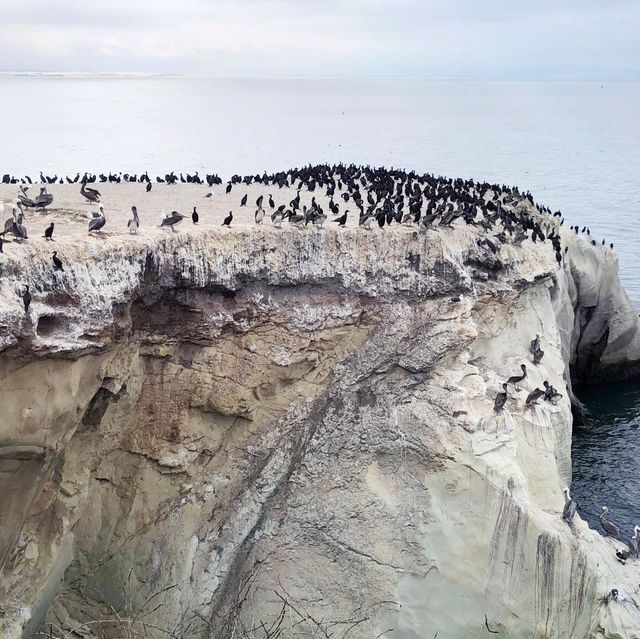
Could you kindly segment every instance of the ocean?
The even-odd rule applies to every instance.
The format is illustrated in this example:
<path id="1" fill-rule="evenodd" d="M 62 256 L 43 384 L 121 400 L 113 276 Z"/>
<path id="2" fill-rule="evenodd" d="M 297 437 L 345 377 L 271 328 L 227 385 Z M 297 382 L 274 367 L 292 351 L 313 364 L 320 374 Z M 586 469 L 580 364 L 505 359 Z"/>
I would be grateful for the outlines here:
<path id="1" fill-rule="evenodd" d="M 503 82 L 376 80 L 240 80 L 30 77 L 0 77 L 0 173 L 73 175 L 77 172 L 141 172 L 160 175 L 171 170 L 215 172 L 222 176 L 279 170 L 311 163 L 338 162 L 393 166 L 455 177 L 471 177 L 530 189 L 537 201 L 563 212 L 566 225 L 589 226 L 595 239 L 613 242 L 620 259 L 620 276 L 634 304 L 640 306 L 640 256 L 636 235 L 640 222 L 640 82 Z M 589 398 L 593 414 L 587 429 L 574 429 L 574 494 L 583 516 L 595 526 L 600 506 L 607 504 L 630 536 L 633 522 L 640 522 L 640 494 L 632 477 L 638 476 L 637 427 L 640 422 L 640 394 L 637 383 L 611 388 Z"/>

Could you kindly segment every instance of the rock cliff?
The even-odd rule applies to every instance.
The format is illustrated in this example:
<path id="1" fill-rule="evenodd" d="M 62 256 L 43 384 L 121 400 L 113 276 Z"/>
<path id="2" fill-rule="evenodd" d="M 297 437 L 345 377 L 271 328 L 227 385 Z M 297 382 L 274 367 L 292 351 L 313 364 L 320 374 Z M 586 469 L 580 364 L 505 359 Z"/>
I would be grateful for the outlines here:
<path id="1" fill-rule="evenodd" d="M 571 384 L 637 374 L 640 350 L 637 315 L 618 282 L 615 254 L 563 231 L 568 251 L 559 265 L 550 246 L 525 240 L 520 247 L 504 244 L 496 255 L 476 242 L 482 231 L 462 225 L 423 232 L 401 227 L 383 230 L 256 228 L 246 224 L 230 230 L 213 227 L 198 231 L 61 242 L 65 271 L 54 271 L 43 241 L 0 254 L 0 442 L 2 600 L 0 634 L 12 639 L 30 635 L 46 620 L 66 630 L 93 618 L 136 617 L 181 637 L 268 636 L 272 626 L 286 636 L 423 638 L 532 637 L 640 637 L 640 570 L 615 561 L 616 542 L 601 537 L 577 517 L 571 528 L 561 520 L 562 489 L 571 478 Z M 499 414 L 492 407 L 503 382 L 525 362 L 530 373 Z M 546 379 L 564 395 L 560 402 L 525 406 L 526 395 Z M 539 366 L 532 364 L 528 344 L 539 333 L 545 355 Z M 109 626 L 86 627 L 80 636 L 109 636 Z M 34 299 L 26 315 L 19 294 L 28 283 Z"/>

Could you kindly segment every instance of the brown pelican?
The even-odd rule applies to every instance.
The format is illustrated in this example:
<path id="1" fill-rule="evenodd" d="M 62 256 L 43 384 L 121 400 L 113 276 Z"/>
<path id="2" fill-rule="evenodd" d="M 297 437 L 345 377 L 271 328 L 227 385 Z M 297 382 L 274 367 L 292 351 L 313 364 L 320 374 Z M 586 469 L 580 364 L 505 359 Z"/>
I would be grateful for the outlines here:
<path id="1" fill-rule="evenodd" d="M 527 370 L 525 364 L 521 364 L 522 375 L 518 376 L 512 376 L 507 380 L 506 384 L 512 384 L 517 388 L 515 389 L 519 391 L 518 384 L 527 377 Z"/>
<path id="2" fill-rule="evenodd" d="M 258 225 L 262 223 L 264 219 L 265 215 L 265 213 L 263 209 L 262 208 L 258 208 L 255 212 L 255 223 Z"/>
<path id="3" fill-rule="evenodd" d="M 52 194 L 49 194 L 46 187 L 42 187 L 38 196 L 34 200 L 36 208 L 43 209 L 52 204 L 54 198 Z"/>
<path id="4" fill-rule="evenodd" d="M 498 393 L 496 396 L 494 404 L 494 411 L 498 412 L 502 411 L 507 400 L 507 383 L 503 383 L 502 388 L 503 386 L 504 392 Z"/>
<path id="5" fill-rule="evenodd" d="M 94 231 L 99 231 L 103 228 L 106 223 L 106 219 L 104 215 L 104 210 L 102 205 L 100 205 L 98 213 L 92 213 L 93 217 L 90 221 L 88 231 L 90 233 Z"/>
<path id="6" fill-rule="evenodd" d="M 283 205 L 271 214 L 272 224 L 278 228 L 281 228 L 284 217 L 284 205 Z"/>
<path id="7" fill-rule="evenodd" d="M 23 223 L 23 215 L 21 205 L 20 203 L 16 203 L 20 209 L 20 214 L 16 213 L 15 207 L 12 212 L 13 214 L 13 221 L 11 227 L 11 231 L 17 239 L 28 239 L 27 231 L 26 227 Z M 5 225 L 5 232 L 6 230 L 6 222 Z"/>
<path id="8" fill-rule="evenodd" d="M 556 389 L 545 380 L 543 384 L 545 388 L 544 394 L 545 396 L 545 400 L 554 403 L 562 398 L 562 394 L 556 391 Z"/>
<path id="9" fill-rule="evenodd" d="M 35 201 L 29 197 L 28 197 L 26 188 L 23 186 L 20 187 L 20 192 L 18 195 L 18 201 L 23 205 L 28 208 L 32 208 L 36 206 Z"/>
<path id="10" fill-rule="evenodd" d="M 170 215 L 164 217 L 161 223 L 160 227 L 169 226 L 172 230 L 172 231 L 176 232 L 175 226 L 183 220 L 185 216 L 181 214 L 176 211 L 172 211 Z"/>
<path id="11" fill-rule="evenodd" d="M 605 531 L 606 535 L 610 535 L 616 537 L 620 534 L 618 526 L 614 523 L 608 520 L 608 514 L 609 510 L 607 506 L 603 506 L 599 517 L 602 526 Z"/>
<path id="12" fill-rule="evenodd" d="M 565 504 L 563 509 L 562 518 L 569 524 L 571 524 L 577 509 L 577 505 L 575 501 L 571 498 L 570 493 L 569 487 L 565 487 L 563 490 L 565 500 Z"/>
<path id="13" fill-rule="evenodd" d="M 137 209 L 135 205 L 131 207 L 133 215 L 133 218 L 130 219 L 127 224 L 130 234 L 137 234 L 139 226 L 139 219 Z"/>
<path id="14" fill-rule="evenodd" d="M 86 182 L 84 180 L 81 184 L 80 191 L 81 195 L 91 203 L 100 202 L 100 192 L 95 189 L 86 186 Z"/>

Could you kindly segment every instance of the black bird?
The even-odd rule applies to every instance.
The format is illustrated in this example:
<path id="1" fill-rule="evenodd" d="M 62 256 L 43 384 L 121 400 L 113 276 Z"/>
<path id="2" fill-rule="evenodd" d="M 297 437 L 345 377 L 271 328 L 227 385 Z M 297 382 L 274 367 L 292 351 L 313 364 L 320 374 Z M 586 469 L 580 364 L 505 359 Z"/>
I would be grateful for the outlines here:
<path id="1" fill-rule="evenodd" d="M 52 221 L 51 223 L 45 230 L 44 236 L 43 237 L 48 240 L 52 240 L 52 237 L 54 229 L 54 224 Z"/>
<path id="2" fill-rule="evenodd" d="M 194 206 L 192 214 L 192 218 L 193 224 L 197 224 L 199 220 L 199 215 L 197 211 L 195 206 Z"/>
<path id="3" fill-rule="evenodd" d="M 146 185 L 146 192 L 150 192 L 152 189 L 152 185 L 151 181 L 148 181 Z"/>
<path id="4" fill-rule="evenodd" d="M 28 313 L 29 307 L 31 303 L 32 297 L 29 290 L 29 286 L 27 285 L 26 284 L 24 293 L 22 294 L 23 304 L 24 302 L 25 313 Z"/>
<path id="5" fill-rule="evenodd" d="M 526 405 L 537 404 L 537 400 L 545 395 L 545 391 L 537 388 L 527 396 L 526 401 Z"/>
<path id="6" fill-rule="evenodd" d="M 338 223 L 339 227 L 345 227 L 347 220 L 347 215 L 349 211 L 350 210 L 345 210 L 345 211 L 342 216 L 333 220 L 334 222 Z"/>
<path id="7" fill-rule="evenodd" d="M 246 194 L 242 197 L 241 201 L 240 206 L 246 206 L 248 198 L 248 195 Z"/>
<path id="8" fill-rule="evenodd" d="M 230 211 L 228 215 L 224 220 L 222 225 L 228 227 L 230 227 L 231 223 L 233 219 L 233 213 Z M 246 200 L 246 195 L 244 199 Z"/>
<path id="9" fill-rule="evenodd" d="M 172 231 L 176 232 L 174 226 L 179 223 L 183 220 L 185 216 L 181 214 L 176 211 L 172 211 L 170 215 L 165 216 L 161 223 L 161 227 L 165 226 L 169 226 L 172 230 Z"/>
<path id="10" fill-rule="evenodd" d="M 506 403 L 507 399 L 507 390 L 508 386 L 507 383 L 503 383 L 502 388 L 503 386 L 504 392 L 498 393 L 496 396 L 494 404 L 494 411 L 498 412 L 502 411 Z"/>
<path id="11" fill-rule="evenodd" d="M 268 200 L 270 208 L 275 208 L 275 204 L 273 198 L 271 194 L 269 194 L 269 200 Z"/>
<path id="12" fill-rule="evenodd" d="M 53 264 L 54 270 L 57 270 L 64 271 L 63 264 L 61 260 L 57 255 L 57 251 L 54 251 L 52 257 Z"/>
<path id="13" fill-rule="evenodd" d="M 262 194 L 256 199 L 256 206 L 259 208 L 257 209 L 262 209 L 262 205 L 264 197 Z"/>
<path id="14" fill-rule="evenodd" d="M 226 187 L 225 192 L 227 194 L 229 194 L 231 192 L 232 188 L 232 184 L 233 183 L 229 182 Z"/>

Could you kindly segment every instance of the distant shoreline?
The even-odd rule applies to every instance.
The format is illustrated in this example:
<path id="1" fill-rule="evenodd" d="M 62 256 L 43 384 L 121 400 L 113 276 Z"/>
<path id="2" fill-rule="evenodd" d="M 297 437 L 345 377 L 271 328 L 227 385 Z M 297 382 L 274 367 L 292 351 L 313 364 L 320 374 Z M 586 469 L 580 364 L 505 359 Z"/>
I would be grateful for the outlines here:
<path id="1" fill-rule="evenodd" d="M 0 71 L 0 77 L 41 77 L 74 78 L 128 78 L 143 79 L 148 78 L 152 79 L 167 78 L 180 78 L 187 77 L 179 74 L 150 73 L 138 72 L 72 72 L 50 71 Z"/>

